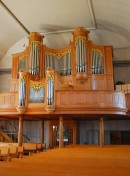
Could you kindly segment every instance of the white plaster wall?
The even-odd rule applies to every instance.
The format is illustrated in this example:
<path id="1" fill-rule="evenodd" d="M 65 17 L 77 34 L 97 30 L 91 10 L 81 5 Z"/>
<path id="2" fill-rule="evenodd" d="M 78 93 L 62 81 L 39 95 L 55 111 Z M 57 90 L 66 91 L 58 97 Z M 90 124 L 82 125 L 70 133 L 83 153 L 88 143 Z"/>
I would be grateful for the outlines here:
<path id="1" fill-rule="evenodd" d="M 130 75 L 129 77 L 130 73 L 130 66 L 126 67 L 114 67 L 114 78 L 115 84 L 117 81 L 121 81 L 127 83 L 127 84 L 130 83 Z"/>
<path id="2" fill-rule="evenodd" d="M 113 60 L 116 61 L 129 60 L 130 60 L 130 47 L 126 47 L 128 48 L 113 48 L 113 58 L 114 56 Z"/>
<path id="3" fill-rule="evenodd" d="M 24 121 L 23 126 L 23 132 L 30 140 L 29 141 L 27 140 L 29 142 L 42 142 L 40 141 L 41 139 L 40 133 L 41 127 L 41 121 Z"/>
<path id="4" fill-rule="evenodd" d="M 0 69 L 11 68 L 12 68 L 12 54 L 18 53 L 24 51 L 25 49 L 25 46 L 27 46 L 28 45 L 28 41 L 27 37 L 25 37 L 23 38 L 17 42 L 7 51 L 5 55 L 1 60 L 0 65 Z M 24 45 L 25 43 L 25 45 L 24 47 Z"/>
<path id="5" fill-rule="evenodd" d="M 99 144 L 99 121 L 80 121 L 80 144 Z M 105 144 L 110 144 L 110 131 L 130 131 L 130 120 L 114 120 L 106 121 L 104 120 L 105 139 Z"/>
<path id="6" fill-rule="evenodd" d="M 49 147 L 49 121 L 44 121 L 44 142 L 46 145 L 46 149 L 50 148 Z"/>
<path id="7" fill-rule="evenodd" d="M 3 74 L 1 75 L 0 76 L 0 92 L 9 92 L 10 90 L 11 76 L 11 74 Z"/>
<path id="8" fill-rule="evenodd" d="M 99 144 L 99 121 L 80 121 L 80 144 Z"/>
<path id="9" fill-rule="evenodd" d="M 117 130 L 121 131 L 125 131 L 130 130 L 130 120 L 111 120 L 109 121 L 104 121 L 104 129 L 107 130 L 114 130 L 117 131 L 115 130 L 119 131 Z"/>

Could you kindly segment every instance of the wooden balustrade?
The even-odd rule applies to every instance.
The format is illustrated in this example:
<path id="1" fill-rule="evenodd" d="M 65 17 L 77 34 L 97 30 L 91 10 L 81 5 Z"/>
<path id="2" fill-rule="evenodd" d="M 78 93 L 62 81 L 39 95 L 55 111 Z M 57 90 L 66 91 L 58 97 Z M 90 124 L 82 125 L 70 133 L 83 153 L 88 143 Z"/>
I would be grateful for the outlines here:
<path id="1" fill-rule="evenodd" d="M 130 106 L 130 94 L 126 94 L 126 95 L 120 92 L 108 91 L 96 91 L 91 90 L 87 91 L 85 90 L 81 91 L 77 90 L 58 90 L 56 91 L 55 92 L 55 109 L 54 114 L 61 113 L 71 113 L 75 111 L 77 113 L 87 113 L 91 112 L 92 114 L 101 113 L 105 113 L 110 114 L 108 113 L 121 114 L 125 114 L 126 112 L 126 105 L 129 112 Z M 18 98 L 18 93 L 15 93 L 12 92 L 8 93 L 0 93 L 0 110 L 1 112 L 6 109 L 6 113 L 9 111 L 17 113 L 16 109 Z M 46 104 L 44 103 L 35 103 L 33 104 L 28 104 L 26 113 L 41 112 L 46 114 Z M 101 112 L 98 111 L 102 110 L 101 111 Z"/>
<path id="2" fill-rule="evenodd" d="M 105 113 L 108 114 L 109 114 L 111 110 L 112 115 L 113 114 L 125 114 L 126 112 L 126 107 L 125 96 L 124 94 L 120 92 L 108 91 L 77 91 L 75 90 L 71 91 L 56 91 L 56 93 L 55 97 L 57 101 L 56 100 L 55 108 L 57 113 L 62 112 L 63 114 L 70 113 L 74 113 L 74 112 L 82 114 L 82 113 L 101 114 Z"/>
<path id="3" fill-rule="evenodd" d="M 8 92 L 4 93 L 0 93 L 0 111 L 2 115 L 2 113 L 5 114 L 5 113 L 8 114 L 17 113 L 16 108 L 16 107 L 18 103 L 18 93 L 16 92 Z"/>
<path id="4" fill-rule="evenodd" d="M 128 94 L 125 94 L 126 101 L 127 111 L 128 116 L 130 113 L 130 93 L 126 93 Z"/>

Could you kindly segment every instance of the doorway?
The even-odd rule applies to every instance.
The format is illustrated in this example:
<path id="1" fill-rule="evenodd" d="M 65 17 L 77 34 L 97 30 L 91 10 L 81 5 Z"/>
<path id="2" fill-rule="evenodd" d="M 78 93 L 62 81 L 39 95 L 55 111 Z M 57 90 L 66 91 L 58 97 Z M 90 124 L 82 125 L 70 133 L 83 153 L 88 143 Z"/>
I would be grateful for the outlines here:
<path id="1" fill-rule="evenodd" d="M 75 135 L 74 136 L 75 130 L 74 130 L 75 128 L 75 123 L 71 122 L 73 121 L 66 122 L 68 121 L 64 121 L 63 130 L 63 140 L 64 146 L 70 145 L 74 143 L 74 137 Z M 52 146 L 54 147 L 58 147 L 59 145 L 59 121 L 54 121 L 56 122 L 52 122 L 51 126 L 52 132 Z"/>

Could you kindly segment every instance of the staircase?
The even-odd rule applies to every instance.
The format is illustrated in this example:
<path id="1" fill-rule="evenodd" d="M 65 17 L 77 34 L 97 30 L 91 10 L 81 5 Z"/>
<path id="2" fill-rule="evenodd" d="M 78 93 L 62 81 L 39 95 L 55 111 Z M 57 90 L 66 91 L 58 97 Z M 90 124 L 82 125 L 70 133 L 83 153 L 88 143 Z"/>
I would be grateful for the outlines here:
<path id="1" fill-rule="evenodd" d="M 0 122 L 0 142 L 12 142 L 10 143 L 14 142 L 17 143 L 18 141 L 18 123 L 17 123 L 12 120 L 8 120 L 6 121 Z M 23 135 L 23 140 L 24 142 L 28 142 L 30 140 L 24 133 Z"/>
<path id="2" fill-rule="evenodd" d="M 2 131 L 0 129 L 0 142 L 12 142 L 10 143 L 15 142 L 8 136 L 10 135 L 8 135 Z"/>

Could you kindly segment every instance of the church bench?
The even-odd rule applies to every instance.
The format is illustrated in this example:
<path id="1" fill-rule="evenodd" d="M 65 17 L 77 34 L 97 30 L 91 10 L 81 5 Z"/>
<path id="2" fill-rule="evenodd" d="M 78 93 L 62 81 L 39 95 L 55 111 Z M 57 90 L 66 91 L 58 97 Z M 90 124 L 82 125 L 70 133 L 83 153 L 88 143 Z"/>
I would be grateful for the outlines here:
<path id="1" fill-rule="evenodd" d="M 45 148 L 45 144 L 41 143 L 36 143 L 37 147 L 37 151 L 43 151 Z"/>
<path id="2" fill-rule="evenodd" d="M 9 156 L 12 158 L 17 158 L 18 156 L 18 148 L 19 147 L 15 146 L 11 145 L 13 146 L 9 146 L 10 151 Z"/>
<path id="3" fill-rule="evenodd" d="M 0 161 L 7 161 L 10 157 L 10 149 L 6 147 L 1 147 L 0 150 Z"/>
<path id="4" fill-rule="evenodd" d="M 37 144 L 35 143 L 23 143 L 22 145 L 24 149 L 24 155 L 29 155 L 31 153 L 36 153 L 37 151 Z"/>
<path id="5" fill-rule="evenodd" d="M 24 146 L 18 146 L 18 151 L 17 152 L 18 158 L 22 158 L 22 157 L 24 154 Z"/>

